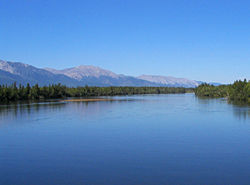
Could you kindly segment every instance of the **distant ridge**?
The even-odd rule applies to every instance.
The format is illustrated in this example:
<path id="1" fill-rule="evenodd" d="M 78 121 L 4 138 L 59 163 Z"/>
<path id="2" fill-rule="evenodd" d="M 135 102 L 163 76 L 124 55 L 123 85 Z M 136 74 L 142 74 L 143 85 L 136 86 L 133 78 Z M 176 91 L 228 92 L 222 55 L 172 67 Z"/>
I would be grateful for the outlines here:
<path id="1" fill-rule="evenodd" d="M 195 87 L 199 85 L 199 83 L 193 80 L 191 80 L 183 78 L 179 78 L 168 76 L 149 75 L 143 75 L 138 77 L 138 78 L 144 80 L 159 84 L 164 85 L 162 86 L 166 85 L 176 87 L 180 86 L 185 87 Z"/>
<path id="2" fill-rule="evenodd" d="M 148 75 L 144 75 L 137 77 L 122 75 L 117 74 L 111 71 L 94 66 L 87 65 L 83 65 L 76 67 L 60 70 L 49 68 L 45 68 L 43 69 L 35 67 L 34 66 L 18 62 L 12 62 L 0 60 L 0 84 L 12 84 L 13 82 L 17 82 L 17 84 L 24 84 L 29 83 L 33 85 L 37 83 L 40 85 L 46 85 L 60 83 L 64 85 L 71 86 L 83 86 L 87 85 L 92 86 L 155 86 L 178 87 L 194 87 L 198 86 L 201 82 L 184 78 L 179 78 L 167 76 Z"/>
<path id="3" fill-rule="evenodd" d="M 77 67 L 64 69 L 62 70 L 58 70 L 49 68 L 45 68 L 45 70 L 49 71 L 55 74 L 62 74 L 74 79 L 79 80 L 79 81 L 86 77 L 94 77 L 98 78 L 102 76 L 107 76 L 109 77 L 118 79 L 119 77 L 120 76 L 116 74 L 111 71 L 106 70 L 99 67 L 87 65 L 82 65 Z"/>

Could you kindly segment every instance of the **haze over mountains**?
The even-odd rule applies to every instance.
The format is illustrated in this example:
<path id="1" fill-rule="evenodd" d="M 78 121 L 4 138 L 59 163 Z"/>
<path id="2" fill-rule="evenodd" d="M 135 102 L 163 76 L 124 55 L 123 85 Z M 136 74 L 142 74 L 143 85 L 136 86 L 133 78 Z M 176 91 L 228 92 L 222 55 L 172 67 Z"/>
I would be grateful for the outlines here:
<path id="1" fill-rule="evenodd" d="M 180 87 L 194 87 L 198 86 L 201 82 L 184 78 L 179 78 L 167 76 L 144 75 L 137 77 L 123 75 L 117 74 L 111 71 L 100 68 L 95 66 L 83 65 L 77 67 L 60 70 L 48 68 L 41 69 L 27 64 L 16 62 L 12 62 L 0 60 L 0 84 L 12 84 L 13 82 L 17 82 L 17 84 L 24 84 L 29 83 L 33 85 L 37 83 L 40 85 L 46 85 L 60 83 L 64 85 L 71 86 L 83 86 L 87 85 L 92 86 L 157 86 Z"/>

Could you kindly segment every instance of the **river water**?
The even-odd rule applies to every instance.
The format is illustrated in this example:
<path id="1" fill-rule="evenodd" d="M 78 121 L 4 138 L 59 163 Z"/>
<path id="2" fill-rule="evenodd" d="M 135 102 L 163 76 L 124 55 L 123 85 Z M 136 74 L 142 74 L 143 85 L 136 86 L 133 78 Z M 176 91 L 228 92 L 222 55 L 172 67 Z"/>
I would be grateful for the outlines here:
<path id="1" fill-rule="evenodd" d="M 129 184 L 139 184 L 158 185 L 169 184 L 173 185 L 210 184 L 238 184 L 250 184 L 250 107 L 229 104 L 223 99 L 200 99 L 191 94 L 171 94 L 167 95 L 154 95 L 126 96 L 114 97 L 117 101 L 87 102 L 65 102 L 22 103 L 14 105 L 0 105 L 0 185 L 10 185 L 79 184 L 93 185 L 98 184 L 116 185 Z"/>

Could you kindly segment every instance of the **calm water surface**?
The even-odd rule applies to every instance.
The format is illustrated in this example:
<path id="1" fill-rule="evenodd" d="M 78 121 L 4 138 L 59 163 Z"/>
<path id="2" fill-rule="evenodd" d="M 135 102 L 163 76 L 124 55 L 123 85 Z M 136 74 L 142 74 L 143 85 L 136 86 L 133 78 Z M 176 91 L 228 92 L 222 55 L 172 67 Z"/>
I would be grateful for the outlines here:
<path id="1" fill-rule="evenodd" d="M 94 185 L 99 184 L 115 185 L 126 184 L 137 184 L 160 185 L 164 184 L 179 185 L 183 184 L 230 185 L 250 184 L 250 107 L 242 107 L 229 104 L 224 99 L 198 99 L 192 94 L 182 94 L 180 95 L 155 95 L 115 97 L 126 101 L 98 102 L 77 102 L 59 103 L 54 102 L 12 105 L 8 106 L 0 106 L 0 185 L 11 185 L 78 184 Z"/>

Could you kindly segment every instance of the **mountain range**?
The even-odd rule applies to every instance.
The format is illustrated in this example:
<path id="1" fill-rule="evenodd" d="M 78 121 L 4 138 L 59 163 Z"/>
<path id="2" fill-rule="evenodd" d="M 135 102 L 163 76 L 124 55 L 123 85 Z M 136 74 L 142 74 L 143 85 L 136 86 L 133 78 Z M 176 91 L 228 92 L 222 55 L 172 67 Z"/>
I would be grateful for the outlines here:
<path id="1" fill-rule="evenodd" d="M 111 71 L 103 69 L 99 67 L 87 65 L 83 65 L 76 67 L 60 70 L 49 68 L 38 68 L 31 65 L 26 64 L 18 62 L 12 62 L 0 60 L 0 84 L 7 84 L 9 85 L 15 82 L 18 84 L 24 84 L 29 83 L 33 85 L 37 83 L 40 85 L 46 85 L 60 83 L 64 85 L 71 86 L 83 86 L 87 85 L 92 86 L 156 86 L 179 87 L 196 87 L 203 82 L 188 79 L 184 78 L 178 78 L 169 76 L 147 75 L 142 75 L 138 77 L 117 74 Z"/>

